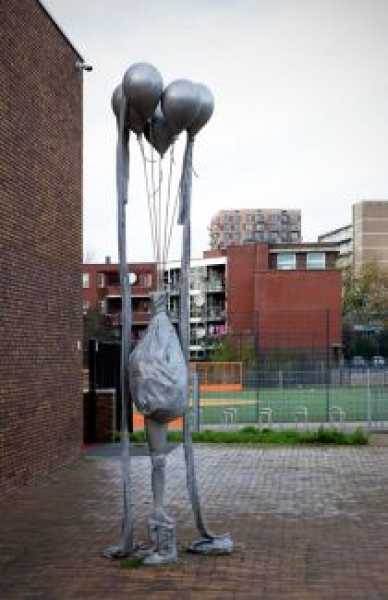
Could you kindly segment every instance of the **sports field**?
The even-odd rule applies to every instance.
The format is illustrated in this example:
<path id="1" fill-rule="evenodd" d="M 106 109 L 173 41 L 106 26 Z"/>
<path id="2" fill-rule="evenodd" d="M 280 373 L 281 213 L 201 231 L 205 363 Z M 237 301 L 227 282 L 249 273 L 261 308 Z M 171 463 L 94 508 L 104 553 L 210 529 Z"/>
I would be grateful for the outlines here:
<path id="1" fill-rule="evenodd" d="M 288 388 L 265 388 L 258 390 L 250 390 L 235 392 L 201 392 L 201 399 L 200 404 L 202 425 L 221 423 L 225 422 L 224 410 L 234 408 L 234 423 L 256 423 L 261 419 L 263 423 L 268 417 L 270 408 L 273 422 L 324 422 L 326 418 L 328 405 L 333 422 L 339 420 L 340 414 L 344 421 L 365 421 L 369 418 L 374 421 L 388 420 L 388 388 L 377 386 L 371 386 L 369 394 L 367 386 L 330 386 L 327 391 L 326 386 L 304 386 Z"/>

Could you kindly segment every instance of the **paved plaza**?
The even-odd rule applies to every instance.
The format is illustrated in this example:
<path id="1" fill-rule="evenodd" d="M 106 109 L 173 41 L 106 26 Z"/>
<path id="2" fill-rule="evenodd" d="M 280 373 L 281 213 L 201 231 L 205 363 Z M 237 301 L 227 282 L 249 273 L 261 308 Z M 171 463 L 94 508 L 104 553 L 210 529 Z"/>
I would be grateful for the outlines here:
<path id="1" fill-rule="evenodd" d="M 120 465 L 116 457 L 83 457 L 77 464 L 60 470 L 50 477 L 10 495 L 0 503 L 0 600 L 26 599 L 31 600 L 170 599 L 344 600 L 388 600 L 388 447 L 260 447 L 195 445 L 203 501 L 211 528 L 218 532 L 231 531 L 237 548 L 232 556 L 204 557 L 189 555 L 183 550 L 196 536 L 186 491 L 183 452 L 180 445 L 168 454 L 168 508 L 176 515 L 179 547 L 179 564 L 170 567 L 125 569 L 119 563 L 100 557 L 100 549 L 117 541 L 120 509 Z M 145 541 L 146 518 L 151 509 L 150 468 L 148 456 L 136 456 L 132 461 L 137 521 L 136 536 L 139 541 Z"/>

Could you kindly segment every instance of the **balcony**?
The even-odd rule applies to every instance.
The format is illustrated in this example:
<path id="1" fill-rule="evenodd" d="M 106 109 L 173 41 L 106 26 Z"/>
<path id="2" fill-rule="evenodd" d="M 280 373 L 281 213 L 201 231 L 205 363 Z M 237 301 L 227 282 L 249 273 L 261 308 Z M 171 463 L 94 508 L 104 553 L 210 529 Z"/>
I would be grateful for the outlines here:
<path id="1" fill-rule="evenodd" d="M 121 297 L 121 290 L 120 286 L 108 286 L 104 288 L 100 288 L 100 295 L 104 297 Z M 139 298 L 143 297 L 148 298 L 153 290 L 148 288 L 143 287 L 138 285 L 133 285 L 131 288 L 131 293 L 132 297 L 139 297 Z"/>
<path id="2" fill-rule="evenodd" d="M 220 278 L 212 278 L 207 281 L 207 285 L 206 289 L 207 293 L 216 292 L 224 292 L 225 290 L 225 280 Z"/>
<path id="3" fill-rule="evenodd" d="M 225 309 L 211 308 L 207 310 L 207 320 L 210 321 L 220 321 L 225 320 Z"/>
<path id="4" fill-rule="evenodd" d="M 132 311 L 132 317 L 133 325 L 147 325 L 150 321 L 152 317 L 152 313 L 150 312 Z M 117 312 L 113 313 L 107 313 L 105 315 L 110 322 L 112 326 L 116 327 L 121 326 L 121 312 Z"/>

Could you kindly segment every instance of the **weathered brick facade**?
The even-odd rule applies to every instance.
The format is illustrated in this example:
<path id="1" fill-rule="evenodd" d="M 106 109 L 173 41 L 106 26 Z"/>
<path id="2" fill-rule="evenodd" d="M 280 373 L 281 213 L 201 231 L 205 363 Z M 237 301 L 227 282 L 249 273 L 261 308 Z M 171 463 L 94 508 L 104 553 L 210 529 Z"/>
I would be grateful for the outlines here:
<path id="1" fill-rule="evenodd" d="M 78 457 L 82 438 L 82 395 L 80 342 L 82 335 L 82 311 L 80 271 L 82 232 L 82 73 L 75 68 L 77 53 L 36 0 L 0 0 L 1 37 L 0 104 L 1 109 L 0 132 L 0 358 L 0 491 L 7 491 Z"/>
<path id="2" fill-rule="evenodd" d="M 228 324 L 230 333 L 237 335 L 255 336 L 256 342 L 261 350 L 282 349 L 306 350 L 315 351 L 341 347 L 342 335 L 342 282 L 341 273 L 335 267 L 336 253 L 329 248 L 326 253 L 326 268 L 322 270 L 306 270 L 306 258 L 301 251 L 302 245 L 296 249 L 296 268 L 291 270 L 277 270 L 266 243 L 257 245 L 235 246 L 229 247 L 227 252 L 228 262 Z"/>

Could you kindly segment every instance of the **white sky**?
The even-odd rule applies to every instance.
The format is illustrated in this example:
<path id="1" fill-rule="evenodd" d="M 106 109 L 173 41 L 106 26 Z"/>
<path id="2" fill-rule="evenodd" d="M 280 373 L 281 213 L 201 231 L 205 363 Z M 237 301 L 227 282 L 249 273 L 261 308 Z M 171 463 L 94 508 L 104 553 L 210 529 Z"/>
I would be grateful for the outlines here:
<path id="1" fill-rule="evenodd" d="M 193 256 L 198 257 L 208 246 L 207 226 L 213 213 L 222 208 L 257 207 L 302 208 L 303 239 L 312 241 L 320 232 L 349 223 L 351 203 L 360 199 L 388 198 L 388 0 L 110 0 L 44 0 L 44 4 L 94 70 L 84 76 L 84 244 L 87 255 L 97 262 L 109 254 L 117 258 L 114 160 L 116 130 L 110 106 L 111 92 L 130 63 L 141 61 L 153 62 L 163 74 L 165 84 L 182 77 L 204 82 L 213 89 L 217 107 L 211 121 L 198 136 L 195 152 L 195 168 L 200 177 L 194 180 L 193 201 Z M 135 159 L 132 171 L 132 185 L 129 211 L 128 253 L 131 260 L 152 259 L 144 184 L 139 162 Z M 179 247 L 176 239 L 170 258 L 176 258 Z"/>

